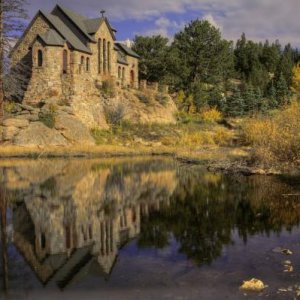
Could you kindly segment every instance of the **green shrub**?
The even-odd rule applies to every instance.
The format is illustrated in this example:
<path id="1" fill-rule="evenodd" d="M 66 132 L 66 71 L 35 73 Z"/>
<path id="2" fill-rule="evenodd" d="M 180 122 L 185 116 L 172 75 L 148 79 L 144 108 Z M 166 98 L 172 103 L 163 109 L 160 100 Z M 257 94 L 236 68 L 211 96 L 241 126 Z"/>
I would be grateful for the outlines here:
<path id="1" fill-rule="evenodd" d="M 168 95 L 163 93 L 158 93 L 155 97 L 156 101 L 157 101 L 162 105 L 164 106 L 165 105 L 168 103 L 169 99 Z"/>
<path id="2" fill-rule="evenodd" d="M 4 110 L 5 112 L 10 114 L 16 112 L 17 110 L 17 103 L 13 102 L 4 102 Z"/>
<path id="3" fill-rule="evenodd" d="M 50 112 L 41 112 L 39 115 L 39 121 L 43 123 L 45 125 L 50 128 L 54 128 L 55 124 L 55 113 L 48 111 Z"/>
<path id="4" fill-rule="evenodd" d="M 116 95 L 116 87 L 114 81 L 111 79 L 107 79 L 103 81 L 101 89 L 105 96 L 111 97 L 115 97 Z"/>
<path id="5" fill-rule="evenodd" d="M 110 107 L 106 107 L 105 110 L 105 114 L 107 122 L 112 126 L 120 125 L 126 114 L 126 110 L 124 105 L 123 104 L 119 104 L 116 106 Z"/>
<path id="6" fill-rule="evenodd" d="M 145 92 L 140 92 L 136 94 L 136 96 L 141 102 L 145 104 L 149 104 L 151 101 L 152 96 L 150 92 L 148 91 L 143 91 Z"/>

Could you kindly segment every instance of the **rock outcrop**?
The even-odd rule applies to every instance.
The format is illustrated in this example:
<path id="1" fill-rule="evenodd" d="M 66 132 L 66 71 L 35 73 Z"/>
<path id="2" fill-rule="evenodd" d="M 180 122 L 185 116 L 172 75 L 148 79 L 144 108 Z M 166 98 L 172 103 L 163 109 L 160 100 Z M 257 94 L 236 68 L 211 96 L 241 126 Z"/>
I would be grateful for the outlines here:
<path id="1" fill-rule="evenodd" d="M 60 106 L 52 102 L 46 102 L 41 108 L 33 107 L 28 105 L 16 104 L 14 110 L 8 118 L 4 120 L 1 130 L 2 134 L 2 143 L 15 145 L 32 147 L 41 146 L 65 146 L 77 144 L 86 145 L 94 145 L 95 143 L 90 133 L 89 128 L 85 125 L 76 117 L 72 108 L 68 106 Z"/>
<path id="2" fill-rule="evenodd" d="M 106 130 L 113 124 L 112 115 L 119 121 L 126 120 L 132 123 L 160 123 L 164 124 L 176 122 L 176 116 L 177 109 L 172 99 L 168 94 L 156 91 L 146 90 L 142 91 L 134 89 L 126 89 L 116 88 L 113 95 L 108 96 L 99 88 L 99 94 L 87 99 L 77 99 L 67 105 L 67 104 L 51 99 L 40 102 L 34 106 L 19 104 L 15 104 L 11 111 L 10 115 L 4 121 L 1 128 L 2 142 L 21 146 L 62 146 L 78 144 L 83 145 L 94 145 L 95 142 L 91 135 L 90 130 L 96 128 Z"/>
<path id="3" fill-rule="evenodd" d="M 72 143 L 81 143 L 87 145 L 94 145 L 94 141 L 90 134 L 90 132 L 87 127 L 76 118 L 67 114 L 61 114 L 59 115 L 58 115 L 55 121 L 55 129 L 60 132 L 63 137 L 67 140 Z"/>
<path id="4" fill-rule="evenodd" d="M 14 145 L 25 146 L 66 146 L 70 143 L 63 137 L 61 133 L 55 130 L 49 128 L 40 122 L 33 122 L 25 129 L 21 131 L 17 135 L 13 140 Z"/>

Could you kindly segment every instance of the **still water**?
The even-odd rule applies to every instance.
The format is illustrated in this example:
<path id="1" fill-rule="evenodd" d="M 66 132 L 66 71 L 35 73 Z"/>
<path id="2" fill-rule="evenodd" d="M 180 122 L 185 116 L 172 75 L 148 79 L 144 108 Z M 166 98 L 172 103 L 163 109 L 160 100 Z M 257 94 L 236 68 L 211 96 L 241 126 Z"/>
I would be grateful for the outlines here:
<path id="1" fill-rule="evenodd" d="M 122 159 L 88 160 L 21 160 L 0 162 L 1 259 L 0 266 L 1 288 L 0 299 L 190 299 L 295 299 L 300 279 L 300 179 L 292 177 L 269 177 L 259 176 L 247 177 L 210 173 L 198 166 L 188 166 L 163 158 L 126 158 Z M 256 277 L 269 286 L 260 294 L 243 293 L 239 288 L 243 281 Z M 277 251 L 278 247 L 289 249 L 293 254 L 286 255 Z M 293 268 L 287 272 L 285 265 L 287 260 Z"/>

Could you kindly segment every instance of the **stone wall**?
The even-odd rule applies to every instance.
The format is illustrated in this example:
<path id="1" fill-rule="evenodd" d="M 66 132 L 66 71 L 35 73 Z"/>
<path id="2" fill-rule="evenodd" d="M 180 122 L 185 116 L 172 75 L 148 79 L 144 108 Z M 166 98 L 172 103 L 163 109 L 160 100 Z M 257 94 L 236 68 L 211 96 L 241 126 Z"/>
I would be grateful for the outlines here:
<path id="1" fill-rule="evenodd" d="M 127 59 L 128 65 L 121 64 L 117 63 L 117 70 L 116 77 L 118 86 L 125 87 L 139 88 L 138 77 L 138 59 L 133 57 L 127 56 Z"/>
<path id="2" fill-rule="evenodd" d="M 117 70 L 116 64 L 117 58 L 117 54 L 114 50 L 114 41 L 108 28 L 105 22 L 103 22 L 99 29 L 95 34 L 94 37 L 97 42 L 95 43 L 90 43 L 90 47 L 93 53 L 91 60 L 91 76 L 96 80 L 102 80 L 108 75 L 116 76 Z M 106 72 L 104 69 L 103 41 L 105 40 L 106 44 L 106 53 L 105 58 Z M 100 62 L 99 59 L 99 41 L 100 43 Z M 108 45 L 110 45 L 110 50 L 108 51 Z M 110 54 L 110 60 L 109 57 L 108 52 Z M 107 67 L 110 65 L 110 68 Z"/>
<path id="3" fill-rule="evenodd" d="M 70 83 L 71 78 L 68 77 L 67 74 L 62 74 L 63 55 L 63 51 L 66 50 L 70 52 L 66 44 L 65 47 L 45 47 L 42 42 L 37 39 L 32 48 L 32 74 L 28 86 L 27 91 L 25 92 L 23 101 L 26 103 L 37 103 L 41 101 L 41 100 L 54 98 L 59 99 L 65 97 L 67 92 L 63 92 L 63 86 L 66 89 L 70 89 Z M 38 66 L 38 52 L 41 51 L 43 59 L 42 60 L 42 66 Z M 67 85 L 63 85 L 63 82 L 70 82 Z"/>
<path id="4" fill-rule="evenodd" d="M 31 24 L 25 32 L 23 36 L 13 51 L 11 55 L 11 59 L 12 67 L 13 67 L 17 64 L 19 64 L 25 58 L 30 57 L 31 59 L 31 55 L 28 56 L 28 49 L 29 49 L 36 38 L 38 34 L 42 34 L 47 32 L 51 27 L 50 25 L 42 15 L 37 15 L 37 17 L 33 20 Z M 31 63 L 31 60 L 27 63 Z"/>
<path id="5" fill-rule="evenodd" d="M 23 100 L 24 104 L 36 104 L 42 100 L 56 100 L 72 106 L 78 117 L 81 120 L 90 127 L 107 127 L 103 111 L 102 99 L 98 88 L 104 80 L 110 79 L 120 84 L 118 86 L 127 87 L 138 88 L 138 59 L 133 57 L 127 56 L 128 65 L 119 65 L 117 62 L 117 51 L 114 50 L 114 40 L 107 25 L 104 21 L 94 36 L 96 43 L 90 42 L 89 46 L 93 53 L 92 55 L 71 49 L 67 42 L 64 47 L 56 46 L 47 46 L 37 36 L 44 33 L 53 28 L 41 14 L 38 14 L 29 26 L 23 37 L 17 45 L 12 54 L 12 65 L 16 65 L 25 60 L 30 68 L 30 72 L 24 93 Z M 63 69 L 63 51 L 67 51 L 67 70 Z M 38 56 L 39 50 L 42 54 L 42 65 L 38 65 Z M 106 56 L 103 55 L 103 41 L 106 40 Z M 118 78 L 119 68 L 121 66 L 121 78 Z M 100 46 L 100 61 L 99 58 L 99 46 L 98 41 L 101 41 Z M 106 62 L 106 71 L 104 71 L 104 59 Z M 110 44 L 110 51 L 107 50 Z"/>

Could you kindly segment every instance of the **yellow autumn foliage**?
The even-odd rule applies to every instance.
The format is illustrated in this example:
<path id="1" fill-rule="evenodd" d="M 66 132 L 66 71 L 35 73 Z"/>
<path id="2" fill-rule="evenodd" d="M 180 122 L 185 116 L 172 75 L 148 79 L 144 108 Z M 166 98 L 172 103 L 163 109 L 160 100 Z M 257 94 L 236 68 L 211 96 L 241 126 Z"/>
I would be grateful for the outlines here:
<path id="1" fill-rule="evenodd" d="M 221 120 L 222 118 L 223 117 L 221 112 L 217 110 L 216 106 L 211 108 L 203 110 L 200 114 L 200 118 L 205 122 L 211 123 L 213 122 L 217 122 Z"/>
<path id="2" fill-rule="evenodd" d="M 267 118 L 256 118 L 247 120 L 243 126 L 243 132 L 246 143 L 247 142 L 254 147 L 254 154 L 253 158 L 263 163 L 268 163 L 273 161 L 286 162 L 292 162 L 300 160 L 300 103 L 295 100 L 291 105 L 278 113 L 275 116 Z"/>
<path id="3" fill-rule="evenodd" d="M 293 92 L 299 95 L 300 95 L 300 64 L 299 64 L 293 68 L 293 83 L 291 88 Z"/>

